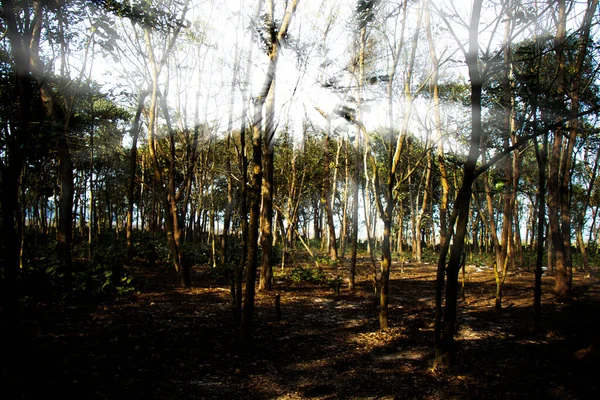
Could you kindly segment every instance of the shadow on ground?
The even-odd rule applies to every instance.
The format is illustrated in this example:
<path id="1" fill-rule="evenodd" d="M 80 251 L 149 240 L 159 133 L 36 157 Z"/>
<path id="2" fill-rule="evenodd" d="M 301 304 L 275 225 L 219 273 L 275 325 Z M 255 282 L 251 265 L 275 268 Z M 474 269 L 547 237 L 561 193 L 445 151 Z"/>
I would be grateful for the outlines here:
<path id="1" fill-rule="evenodd" d="M 301 284 L 279 279 L 273 292 L 258 294 L 252 342 L 242 345 L 230 311 L 228 287 L 214 282 L 205 268 L 195 268 L 194 275 L 195 288 L 188 290 L 179 289 L 171 272 L 147 267 L 132 271 L 144 283 L 142 292 L 123 300 L 90 306 L 64 308 L 49 306 L 35 310 L 25 318 L 23 335 L 14 343 L 10 367 L 2 371 L 5 391 L 17 393 L 14 398 L 35 398 L 55 396 L 91 399 L 124 398 L 188 399 L 215 398 L 297 398 L 500 399 L 525 398 L 538 399 L 588 398 L 599 389 L 594 367 L 598 361 L 596 350 L 590 349 L 600 326 L 600 296 L 597 280 L 577 277 L 575 299 L 567 303 L 557 303 L 551 294 L 552 277 L 544 277 L 544 313 L 540 326 L 534 327 L 531 307 L 533 274 L 525 273 L 511 275 L 505 289 L 505 308 L 499 312 L 493 309 L 493 281 L 485 271 L 469 273 L 465 283 L 466 297 L 459 307 L 457 339 L 460 363 L 447 372 L 437 372 L 432 369 L 433 343 L 434 266 L 405 267 L 405 272 L 393 271 L 390 287 L 390 319 L 392 327 L 388 333 L 379 332 L 377 314 L 366 273 L 360 276 L 356 292 L 343 291 L 338 298 L 327 285 Z M 280 293 L 283 321 L 275 321 L 274 294 Z"/>

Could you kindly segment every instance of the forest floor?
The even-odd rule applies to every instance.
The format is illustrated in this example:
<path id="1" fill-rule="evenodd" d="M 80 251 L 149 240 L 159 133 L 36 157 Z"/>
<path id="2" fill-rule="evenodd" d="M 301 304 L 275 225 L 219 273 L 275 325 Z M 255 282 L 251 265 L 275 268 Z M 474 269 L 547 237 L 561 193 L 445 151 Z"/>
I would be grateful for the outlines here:
<path id="1" fill-rule="evenodd" d="M 242 348 L 232 317 L 228 286 L 213 279 L 208 267 L 193 268 L 193 289 L 180 289 L 174 272 L 167 266 L 130 266 L 140 291 L 120 300 L 67 307 L 40 304 L 26 316 L 24 336 L 14 344 L 19 354 L 1 387 L 6 398 L 66 398 L 89 399 L 123 398 L 164 399 L 383 399 L 535 399 L 595 399 L 600 389 L 597 349 L 600 324 L 600 282 L 597 270 L 590 279 L 578 272 L 574 273 L 574 299 L 559 303 L 552 294 L 553 276 L 543 276 L 543 315 L 540 329 L 533 329 L 533 272 L 515 271 L 506 280 L 503 311 L 494 311 L 494 281 L 492 269 L 466 266 L 465 299 L 459 303 L 457 340 L 459 363 L 447 371 L 433 369 L 434 265 L 407 264 L 402 272 L 397 264 L 393 267 L 390 285 L 390 332 L 380 332 L 369 278 L 370 264 L 363 260 L 359 266 L 357 290 L 350 292 L 345 286 L 338 297 L 327 283 L 312 284 L 276 277 L 273 292 L 257 294 L 252 342 Z M 346 267 L 324 266 L 327 276 L 346 276 Z M 277 321 L 273 301 L 277 292 L 281 297 L 282 321 Z"/>

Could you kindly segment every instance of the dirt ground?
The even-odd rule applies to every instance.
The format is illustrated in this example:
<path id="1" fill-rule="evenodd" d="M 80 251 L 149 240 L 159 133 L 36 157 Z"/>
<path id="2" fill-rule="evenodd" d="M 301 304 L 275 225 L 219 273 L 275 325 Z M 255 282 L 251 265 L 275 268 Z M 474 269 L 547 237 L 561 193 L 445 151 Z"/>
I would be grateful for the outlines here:
<path id="1" fill-rule="evenodd" d="M 553 276 L 544 276 L 543 318 L 541 330 L 533 330 L 533 272 L 513 272 L 506 282 L 503 311 L 494 311 L 494 282 L 492 270 L 467 266 L 464 301 L 459 304 L 458 328 L 459 364 L 446 372 L 432 369 L 435 265 L 407 265 L 403 272 L 394 265 L 390 286 L 390 332 L 378 331 L 378 314 L 370 288 L 368 263 L 360 264 L 358 286 L 352 294 L 343 286 L 338 298 L 328 284 L 307 284 L 276 277 L 274 292 L 258 294 L 251 346 L 241 347 L 230 309 L 228 287 L 213 280 L 207 267 L 195 267 L 192 290 L 179 289 L 174 271 L 167 267 L 130 267 L 140 288 L 138 293 L 117 301 L 63 308 L 41 304 L 25 320 L 25 335 L 14 344 L 21 355 L 4 374 L 2 392 L 14 394 L 2 398 L 62 398 L 95 399 L 123 398 L 162 399 L 350 399 L 595 399 L 600 388 L 597 347 L 588 347 L 599 339 L 600 320 L 600 288 L 598 274 L 588 278 L 578 271 L 574 279 L 574 300 L 558 303 L 552 294 Z M 277 322 L 273 300 L 278 292 L 281 297 L 282 320 Z M 345 276 L 345 267 L 324 267 L 328 276 Z"/>

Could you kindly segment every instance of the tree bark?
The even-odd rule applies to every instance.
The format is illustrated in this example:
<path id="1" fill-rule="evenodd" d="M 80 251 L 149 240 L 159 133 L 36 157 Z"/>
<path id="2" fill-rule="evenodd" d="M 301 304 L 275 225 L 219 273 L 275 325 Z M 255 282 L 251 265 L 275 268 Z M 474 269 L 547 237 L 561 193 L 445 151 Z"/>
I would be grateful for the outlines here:
<path id="1" fill-rule="evenodd" d="M 275 93 L 276 69 L 273 67 L 273 73 L 265 105 L 265 126 L 264 130 L 263 163 L 262 196 L 262 212 L 260 220 L 262 258 L 261 263 L 261 271 L 259 283 L 259 290 L 271 290 L 273 277 L 272 266 L 272 241 L 273 236 L 272 232 L 273 218 L 274 168 L 274 144 L 275 126 L 274 121 L 275 115 Z"/>
<path id="2" fill-rule="evenodd" d="M 416 217 L 415 232 L 416 230 L 416 259 L 419 264 L 422 260 L 422 248 L 421 231 L 422 221 L 425 214 L 427 210 L 427 203 L 430 190 L 431 183 L 432 157 L 431 152 L 428 152 L 427 157 L 427 165 L 425 174 L 425 178 L 423 194 L 421 205 Z"/>
<path id="3" fill-rule="evenodd" d="M 544 134 L 541 151 L 536 139 L 535 147 L 536 153 L 536 158 L 538 166 L 539 195 L 538 212 L 537 241 L 537 254 L 535 272 L 534 297 L 534 310 L 536 325 L 539 325 L 541 317 L 542 278 L 543 272 L 544 234 L 546 182 L 547 149 L 548 141 L 548 135 Z M 534 106 L 534 110 L 538 107 Z"/>
<path id="4" fill-rule="evenodd" d="M 463 251 L 469 216 L 470 202 L 473 183 L 476 177 L 476 167 L 480 152 L 480 140 L 482 133 L 481 106 L 482 88 L 482 80 L 478 65 L 479 35 L 478 31 L 482 5 L 482 0 L 475 0 L 473 4 L 469 37 L 469 48 L 466 54 L 466 60 L 468 68 L 471 88 L 471 134 L 469 144 L 469 153 L 465 163 L 463 181 L 456 198 L 455 205 L 455 212 L 457 216 L 455 233 L 447 268 L 446 263 L 447 251 L 442 251 L 438 263 L 438 271 L 446 269 L 448 277 L 444 312 L 441 324 L 441 336 L 436 347 L 436 364 L 449 366 L 456 361 L 456 350 L 454 340 L 454 336 L 456 329 L 456 320 L 458 285 L 458 275 L 461 265 L 461 259 Z M 449 234 L 446 241 L 450 241 Z"/>
<path id="5" fill-rule="evenodd" d="M 241 325 L 241 339 L 246 342 L 250 337 L 254 307 L 255 287 L 258 264 L 257 254 L 258 250 L 258 235 L 260 212 L 261 183 L 263 175 L 262 162 L 262 113 L 265 102 L 274 81 L 279 55 L 279 46 L 286 33 L 297 6 L 299 0 L 292 0 L 287 6 L 285 14 L 276 35 L 272 36 L 271 48 L 269 54 L 269 67 L 263 84 L 254 104 L 253 133 L 253 163 L 252 194 L 250 212 L 249 231 L 248 266 L 246 276 L 246 290 L 244 296 L 244 304 Z M 262 4 L 262 0 L 258 0 L 256 12 L 258 18 Z M 268 0 L 268 8 L 272 17 L 273 4 L 272 0 Z M 276 30 L 272 26 L 269 31 L 274 34 Z M 274 131 L 269 126 L 269 135 Z"/>
<path id="6" fill-rule="evenodd" d="M 328 234 L 328 249 L 329 255 L 332 261 L 336 261 L 338 260 L 336 236 L 333 216 L 332 193 L 332 181 L 330 165 L 329 146 L 330 148 L 330 133 L 331 127 L 329 117 L 327 120 L 327 125 L 324 143 L 324 168 L 323 197 L 325 201 L 325 208 L 327 220 Z"/>
<path id="7" fill-rule="evenodd" d="M 568 291 L 570 292 L 572 288 L 573 263 L 572 258 L 571 233 L 571 172 L 573 160 L 573 152 L 579 131 L 579 118 L 577 118 L 580 111 L 580 93 L 582 86 L 582 78 L 584 61 L 587 56 L 588 44 L 590 37 L 590 32 L 592 21 L 598 5 L 598 0 L 589 0 L 587 6 L 586 13 L 582 22 L 581 31 L 574 69 L 574 75 L 570 90 L 570 115 L 568 145 L 567 143 L 566 152 L 562 158 L 562 179 L 560 185 L 560 204 L 561 226 L 565 255 L 565 259 Z"/>
<path id="8" fill-rule="evenodd" d="M 133 125 L 131 130 L 132 140 L 132 145 L 130 153 L 129 166 L 129 180 L 127 200 L 128 198 L 127 218 L 126 235 L 128 254 L 128 258 L 131 259 L 133 255 L 133 220 L 134 198 L 134 194 L 136 181 L 137 159 L 137 144 L 140 127 L 140 120 L 144 105 L 145 99 L 147 95 L 147 91 L 141 90 L 138 96 L 138 105 L 134 119 Z"/>
<path id="9" fill-rule="evenodd" d="M 561 229 L 559 212 L 561 207 L 560 179 L 561 161 L 563 143 L 564 129 L 561 125 L 555 130 L 553 143 L 551 148 L 550 157 L 550 167 L 548 187 L 548 214 L 550 232 L 556 271 L 555 280 L 555 293 L 561 297 L 567 296 L 569 292 L 569 287 L 567 269 L 567 263 L 563 238 L 564 233 Z M 566 93 L 565 86 L 565 69 L 566 57 L 565 53 L 566 23 L 566 13 L 565 0 L 558 0 L 559 11 L 557 29 L 557 31 L 554 42 L 558 68 L 556 82 L 560 104 L 564 103 L 563 97 Z"/>
<path id="10" fill-rule="evenodd" d="M 238 43 L 236 39 L 235 49 L 234 53 L 235 57 L 231 83 L 229 111 L 228 125 L 226 143 L 226 150 L 225 171 L 227 182 L 227 198 L 223 220 L 223 228 L 221 238 L 221 251 L 220 264 L 224 267 L 227 263 L 227 251 L 232 212 L 234 207 L 233 180 L 231 164 L 231 138 L 233 130 L 233 111 L 235 100 L 235 83 L 238 78 L 239 67 Z M 245 115 L 241 118 L 245 120 Z M 241 132 L 242 136 L 245 133 Z"/>
<path id="11" fill-rule="evenodd" d="M 168 165 L 166 178 L 156 152 L 156 124 L 159 101 L 159 78 L 161 70 L 166 63 L 182 27 L 178 25 L 167 41 L 162 56 L 157 60 L 155 53 L 150 26 L 144 26 L 143 31 L 151 78 L 150 103 L 148 114 L 148 148 L 153 167 L 154 178 L 160 203 L 164 211 L 165 225 L 167 243 L 176 272 L 179 273 L 182 286 L 187 287 L 191 286 L 189 265 L 183 259 L 180 249 L 180 242 L 182 231 L 179 223 L 177 202 L 183 191 L 175 192 L 175 163 L 176 153 L 174 132 L 171 126 L 168 109 L 165 96 L 162 96 L 161 100 L 169 136 Z M 186 0 L 182 9 L 182 18 L 186 15 L 190 0 Z M 191 177 L 191 165 L 185 175 L 186 183 Z M 195 153 L 190 157 L 194 159 Z"/>

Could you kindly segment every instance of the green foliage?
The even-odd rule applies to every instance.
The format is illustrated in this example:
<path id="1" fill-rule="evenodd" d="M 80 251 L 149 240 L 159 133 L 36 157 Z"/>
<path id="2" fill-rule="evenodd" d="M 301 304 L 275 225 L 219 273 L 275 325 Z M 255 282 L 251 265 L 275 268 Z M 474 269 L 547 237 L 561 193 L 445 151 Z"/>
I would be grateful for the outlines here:
<path id="1" fill-rule="evenodd" d="M 122 18 L 128 18 L 135 24 L 139 24 L 145 27 L 163 32 L 167 32 L 174 29 L 179 26 L 187 26 L 189 22 L 180 20 L 176 15 L 177 11 L 165 10 L 159 7 L 154 7 L 148 2 L 129 2 L 114 0 L 92 0 L 92 3 L 97 7 Z"/>
<path id="2" fill-rule="evenodd" d="M 299 283 L 325 284 L 332 289 L 336 297 L 340 295 L 341 289 L 343 285 L 343 280 L 341 276 L 328 276 L 321 267 L 317 268 L 306 266 L 307 267 L 298 266 L 290 271 L 289 278 L 293 281 Z"/>
<path id="3" fill-rule="evenodd" d="M 230 263 L 223 265 L 219 263 L 214 267 L 210 268 L 209 272 L 210 276 L 217 284 L 225 285 L 230 284 L 232 275 L 236 267 L 235 265 Z"/>
<path id="4" fill-rule="evenodd" d="M 592 269 L 597 269 L 600 265 L 600 254 L 594 251 L 591 251 L 588 247 L 587 253 L 589 267 Z M 577 269 L 582 270 L 584 267 L 582 252 L 578 249 L 573 249 L 573 266 L 574 270 Z"/>
<path id="5" fill-rule="evenodd" d="M 362 29 L 366 27 L 370 23 L 374 20 L 375 16 L 375 7 L 381 2 L 378 0 L 358 0 L 356 8 L 356 12 L 358 21 L 359 28 Z"/>
<path id="6" fill-rule="evenodd" d="M 272 261 L 273 265 L 280 265 L 283 259 L 283 250 L 282 246 L 278 245 L 272 248 Z"/>
<path id="7" fill-rule="evenodd" d="M 476 265 L 477 266 L 491 266 L 494 262 L 494 257 L 492 254 L 484 253 L 480 253 L 478 254 L 470 253 L 467 259 L 467 263 Z"/>
<path id="8" fill-rule="evenodd" d="M 322 268 L 318 268 L 297 266 L 290 272 L 289 276 L 291 280 L 298 283 L 302 282 L 311 283 L 322 283 L 327 281 L 327 278 Z"/>
<path id="9" fill-rule="evenodd" d="M 191 266 L 200 265 L 204 265 L 208 263 L 209 259 L 210 249 L 208 245 L 204 243 L 197 243 L 185 242 L 179 247 L 184 259 L 184 262 Z"/>
<path id="10" fill-rule="evenodd" d="M 519 266 L 522 268 L 532 271 L 535 269 L 537 260 L 537 252 L 534 248 L 534 250 L 524 249 L 522 253 L 523 261 L 523 265 Z M 543 266 L 547 265 L 546 251 L 544 254 L 543 261 Z"/>
<path id="11" fill-rule="evenodd" d="M 155 236 L 148 232 L 144 231 L 138 231 L 134 233 L 133 253 L 134 257 L 150 264 L 165 263 L 169 261 L 169 257 L 170 255 L 164 238 Z"/>
<path id="12" fill-rule="evenodd" d="M 100 297 L 107 297 L 122 296 L 135 291 L 133 278 L 125 269 L 124 263 L 126 254 L 124 243 L 115 239 L 113 235 L 99 238 L 95 245 L 92 261 L 81 256 L 87 253 L 87 243 L 79 243 L 74 250 L 75 260 L 69 270 L 60 262 L 55 251 L 56 241 L 41 235 L 27 234 L 25 243 L 36 243 L 35 248 L 23 254 L 26 261 L 23 266 L 19 290 L 21 303 L 53 302 L 64 303 L 79 301 L 87 301 Z"/>
<path id="13" fill-rule="evenodd" d="M 84 263 L 79 266 L 75 272 L 73 272 L 69 278 L 72 294 L 78 297 L 84 296 L 91 297 L 110 295 L 122 296 L 135 290 L 132 282 L 134 278 L 128 274 L 122 269 L 123 265 L 114 262 L 108 263 L 95 261 L 91 263 Z"/>
<path id="14" fill-rule="evenodd" d="M 424 247 L 422 250 L 421 260 L 425 263 L 430 263 L 434 264 L 437 263 L 439 256 L 438 252 L 433 250 L 432 249 L 428 247 Z"/>
<path id="15" fill-rule="evenodd" d="M 339 261 L 332 260 L 331 258 L 327 257 L 317 257 L 316 259 L 319 264 L 331 266 L 337 266 L 339 263 Z"/>

